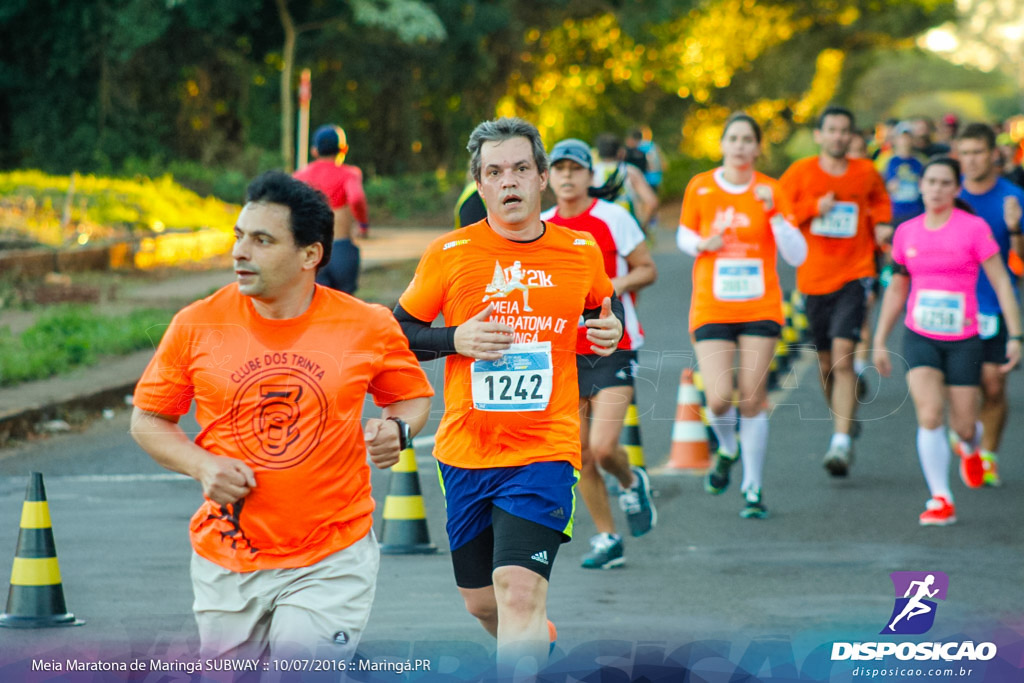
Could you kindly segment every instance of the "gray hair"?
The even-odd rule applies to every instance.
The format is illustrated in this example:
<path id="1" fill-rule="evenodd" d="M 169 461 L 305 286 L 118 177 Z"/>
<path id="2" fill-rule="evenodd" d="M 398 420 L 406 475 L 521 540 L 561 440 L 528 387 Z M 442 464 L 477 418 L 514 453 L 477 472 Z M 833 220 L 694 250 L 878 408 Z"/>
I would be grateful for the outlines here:
<path id="1" fill-rule="evenodd" d="M 466 149 L 471 153 L 470 168 L 471 174 L 474 179 L 479 181 L 481 172 L 481 149 L 484 142 L 499 142 L 518 137 L 526 138 L 531 144 L 535 163 L 539 174 L 548 171 L 548 160 L 539 131 L 534 125 L 518 117 L 506 117 L 480 123 L 471 134 Z"/>

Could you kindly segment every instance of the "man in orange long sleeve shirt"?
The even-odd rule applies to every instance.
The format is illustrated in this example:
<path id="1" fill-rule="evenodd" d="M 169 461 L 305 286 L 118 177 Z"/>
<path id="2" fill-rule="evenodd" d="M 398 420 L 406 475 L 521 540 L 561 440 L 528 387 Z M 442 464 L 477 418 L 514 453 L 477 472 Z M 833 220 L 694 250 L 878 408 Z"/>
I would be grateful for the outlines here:
<path id="1" fill-rule="evenodd" d="M 815 141 L 820 147 L 819 155 L 796 161 L 779 180 L 792 202 L 795 220 L 807 238 L 808 254 L 804 264 L 797 269 L 797 287 L 805 295 L 808 320 L 817 351 L 824 392 L 834 419 L 834 432 L 823 464 L 833 476 L 846 476 L 852 457 L 851 431 L 856 411 L 856 376 L 853 365 L 854 351 L 866 313 L 867 294 L 877 274 L 874 256 L 875 246 L 891 239 L 891 205 L 882 179 L 869 160 L 846 158 L 854 124 L 852 112 L 830 105 L 819 117 L 814 134 Z"/>

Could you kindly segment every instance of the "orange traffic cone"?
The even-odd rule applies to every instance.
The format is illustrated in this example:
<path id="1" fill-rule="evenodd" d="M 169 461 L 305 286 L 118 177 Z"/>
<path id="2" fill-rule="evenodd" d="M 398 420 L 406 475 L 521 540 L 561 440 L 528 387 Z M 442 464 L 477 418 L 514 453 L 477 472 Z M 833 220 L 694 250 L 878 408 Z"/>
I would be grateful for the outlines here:
<path id="1" fill-rule="evenodd" d="M 401 452 L 399 462 L 393 466 L 389 491 L 384 504 L 380 552 L 384 554 L 429 554 L 436 553 L 438 549 L 431 543 L 426 522 L 425 509 L 419 481 L 414 449 L 410 447 Z"/>
<path id="2" fill-rule="evenodd" d="M 23 506 L 17 547 L 12 568 L 9 595 L 5 612 L 0 615 L 0 626 L 11 628 L 39 628 L 61 626 L 76 626 L 84 624 L 67 611 L 52 531 L 48 505 L 41 473 L 32 472 Z"/>
<path id="3" fill-rule="evenodd" d="M 664 467 L 668 470 L 706 470 L 710 465 L 710 456 L 706 429 L 701 419 L 700 396 L 693 382 L 693 370 L 688 368 L 682 371 L 678 393 L 676 417 L 672 435 L 672 444 L 668 462 Z"/>

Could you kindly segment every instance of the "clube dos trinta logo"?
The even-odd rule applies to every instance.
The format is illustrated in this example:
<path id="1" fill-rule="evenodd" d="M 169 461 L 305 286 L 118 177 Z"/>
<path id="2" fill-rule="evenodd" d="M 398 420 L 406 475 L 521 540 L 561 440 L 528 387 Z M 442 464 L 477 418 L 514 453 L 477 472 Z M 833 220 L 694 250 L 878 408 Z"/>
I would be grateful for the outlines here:
<path id="1" fill-rule="evenodd" d="M 890 573 L 894 591 L 894 607 L 880 635 L 920 635 L 929 631 L 934 625 L 939 602 L 946 600 L 949 584 L 949 577 L 941 571 L 899 571 Z M 943 642 L 833 642 L 831 657 L 832 661 L 847 660 L 880 660 L 888 656 L 893 656 L 900 660 L 985 661 L 995 658 L 997 651 L 995 644 L 990 642 L 951 641 Z"/>

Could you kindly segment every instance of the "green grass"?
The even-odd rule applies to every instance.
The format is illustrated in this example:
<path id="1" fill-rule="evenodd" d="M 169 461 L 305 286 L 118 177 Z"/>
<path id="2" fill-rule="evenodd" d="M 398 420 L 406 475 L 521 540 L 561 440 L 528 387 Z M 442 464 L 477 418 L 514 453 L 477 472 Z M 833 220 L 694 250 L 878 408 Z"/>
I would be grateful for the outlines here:
<path id="1" fill-rule="evenodd" d="M 28 381 L 43 379 L 66 372 L 77 367 L 95 364 L 102 356 L 126 354 L 138 350 L 155 348 L 172 316 L 172 312 L 153 309 L 136 310 L 124 316 L 108 317 L 95 314 L 90 307 L 65 305 L 42 314 L 35 324 L 16 337 L 6 328 L 0 329 L 0 386 L 8 386 Z"/>

